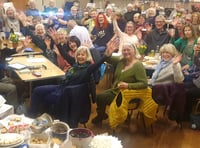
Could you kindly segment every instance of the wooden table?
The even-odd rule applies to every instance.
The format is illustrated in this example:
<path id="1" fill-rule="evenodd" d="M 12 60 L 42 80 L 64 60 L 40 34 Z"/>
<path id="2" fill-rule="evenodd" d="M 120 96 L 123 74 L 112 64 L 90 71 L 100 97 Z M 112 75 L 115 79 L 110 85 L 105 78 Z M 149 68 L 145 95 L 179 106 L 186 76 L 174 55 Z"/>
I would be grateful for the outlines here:
<path id="1" fill-rule="evenodd" d="M 145 56 L 142 62 L 145 68 L 145 69 L 154 70 L 155 70 L 155 69 L 157 65 L 160 61 L 160 59 L 158 58 L 153 57 Z"/>
<path id="2" fill-rule="evenodd" d="M 45 57 L 42 55 L 33 55 L 33 57 L 24 56 L 20 56 L 14 57 L 12 58 L 14 59 L 7 64 L 11 64 L 18 63 L 23 64 L 27 66 L 36 66 L 41 68 L 31 70 L 27 68 L 20 70 L 14 70 L 19 77 L 22 81 L 29 82 L 30 90 L 29 94 L 31 97 L 32 91 L 32 82 L 35 81 L 48 79 L 55 78 L 63 77 L 65 76 L 65 72 L 63 71 L 58 67 L 50 61 Z M 42 75 L 38 77 L 34 75 L 33 75 L 33 72 L 37 72 L 41 74 Z M 45 69 L 44 70 L 44 66 L 47 68 Z"/>
<path id="3" fill-rule="evenodd" d="M 30 43 L 28 46 L 28 48 L 32 48 L 33 50 L 33 52 L 24 52 L 24 49 L 18 53 L 11 55 L 13 56 L 17 56 L 30 55 L 37 54 L 41 54 L 44 52 L 42 50 L 33 43 Z M 1 48 L 0 49 L 4 49 L 6 47 L 11 48 L 9 49 L 13 49 L 14 48 L 12 42 L 8 40 L 5 40 L 1 41 Z M 22 44 L 21 43 L 21 41 L 19 41 L 18 45 Z"/>
<path id="4" fill-rule="evenodd" d="M 63 71 L 58 67 L 50 61 L 45 57 L 42 55 L 33 55 L 33 57 L 24 56 L 20 56 L 14 57 L 12 58 L 14 59 L 7 64 L 11 64 L 18 63 L 23 64 L 27 66 L 31 66 L 42 67 L 34 70 L 30 70 L 26 68 L 21 70 L 15 70 L 15 71 L 20 78 L 22 80 L 27 82 L 41 80 L 47 79 L 51 78 L 62 77 L 65 75 L 65 72 Z M 40 77 L 36 77 L 31 73 L 35 71 L 38 72 L 42 75 Z M 43 69 L 45 68 L 41 66 L 43 65 L 46 66 L 46 69 Z"/>
<path id="5" fill-rule="evenodd" d="M 32 48 L 33 50 L 33 52 L 24 52 L 24 50 L 23 50 L 20 52 L 16 54 L 11 55 L 13 56 L 18 56 L 27 55 L 31 55 L 35 54 L 33 55 L 37 54 L 41 54 L 44 52 L 42 50 L 33 43 L 30 43 L 28 46 L 28 48 Z"/>

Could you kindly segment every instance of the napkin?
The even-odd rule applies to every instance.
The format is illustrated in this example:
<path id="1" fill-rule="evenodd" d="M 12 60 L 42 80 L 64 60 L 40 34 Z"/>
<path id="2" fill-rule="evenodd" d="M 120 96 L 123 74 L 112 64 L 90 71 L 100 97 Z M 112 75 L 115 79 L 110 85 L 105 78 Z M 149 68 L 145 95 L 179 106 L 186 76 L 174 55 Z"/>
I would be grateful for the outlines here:
<path id="1" fill-rule="evenodd" d="M 4 104 L 5 104 L 6 101 L 2 95 L 0 95 L 0 107 Z"/>

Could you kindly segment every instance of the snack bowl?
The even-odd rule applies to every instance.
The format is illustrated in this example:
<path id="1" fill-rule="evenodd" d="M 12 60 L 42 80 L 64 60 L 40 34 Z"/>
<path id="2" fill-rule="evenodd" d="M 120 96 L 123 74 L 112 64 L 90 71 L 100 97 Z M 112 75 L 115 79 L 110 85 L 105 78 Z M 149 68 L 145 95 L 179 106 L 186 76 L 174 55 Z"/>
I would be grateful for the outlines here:
<path id="1" fill-rule="evenodd" d="M 39 126 L 31 125 L 30 127 L 32 131 L 36 134 L 38 134 L 42 133 L 45 129 L 43 126 Z"/>
<path id="2" fill-rule="evenodd" d="M 33 120 L 33 121 L 30 127 L 33 132 L 37 134 L 41 133 L 52 125 L 52 121 L 53 121 L 50 115 L 49 115 L 45 113 L 44 114 L 37 118 Z"/>
<path id="3" fill-rule="evenodd" d="M 84 128 L 76 128 L 69 131 L 69 140 L 73 143 L 71 144 L 77 147 L 75 148 L 88 148 L 90 143 L 93 138 L 93 136 L 94 136 L 92 131 L 90 129 Z"/>
<path id="4" fill-rule="evenodd" d="M 39 134 L 31 134 L 30 139 L 28 141 L 29 148 L 49 148 L 51 143 L 50 138 L 50 136 L 46 133 L 43 133 Z"/>
<path id="5" fill-rule="evenodd" d="M 66 140 L 67 138 L 67 134 L 69 129 L 70 129 L 68 125 L 69 124 L 67 124 L 64 122 L 59 121 L 55 121 L 50 128 L 51 130 L 51 135 L 53 142 L 57 143 L 55 144 L 60 144 Z"/>

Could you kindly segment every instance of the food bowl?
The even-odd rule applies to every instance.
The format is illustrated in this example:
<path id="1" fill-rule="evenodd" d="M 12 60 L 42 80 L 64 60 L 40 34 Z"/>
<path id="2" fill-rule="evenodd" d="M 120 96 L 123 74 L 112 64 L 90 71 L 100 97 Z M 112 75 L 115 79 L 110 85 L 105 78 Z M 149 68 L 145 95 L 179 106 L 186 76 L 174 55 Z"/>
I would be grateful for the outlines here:
<path id="1" fill-rule="evenodd" d="M 45 130 L 52 125 L 53 120 L 52 120 L 51 116 L 45 113 L 43 114 L 39 117 L 34 120 L 33 121 L 30 127 L 31 127 L 31 129 L 33 132 L 38 134 L 43 132 Z"/>
<path id="2" fill-rule="evenodd" d="M 64 122 L 59 121 L 55 121 L 50 128 L 51 129 L 51 133 L 52 139 L 56 144 L 60 144 L 66 140 L 68 131 L 69 130 L 69 126 Z"/>
<path id="3" fill-rule="evenodd" d="M 77 147 L 75 148 L 88 148 L 91 141 L 93 137 L 93 133 L 90 129 L 84 128 L 74 128 L 76 129 L 72 129 L 69 133 L 69 140 L 71 140 L 72 144 L 73 145 Z"/>
<path id="4" fill-rule="evenodd" d="M 50 139 L 50 138 L 48 134 L 46 133 L 42 133 L 40 134 L 31 134 L 31 136 L 28 142 L 29 148 L 49 148 L 50 146 L 50 142 L 51 144 Z"/>

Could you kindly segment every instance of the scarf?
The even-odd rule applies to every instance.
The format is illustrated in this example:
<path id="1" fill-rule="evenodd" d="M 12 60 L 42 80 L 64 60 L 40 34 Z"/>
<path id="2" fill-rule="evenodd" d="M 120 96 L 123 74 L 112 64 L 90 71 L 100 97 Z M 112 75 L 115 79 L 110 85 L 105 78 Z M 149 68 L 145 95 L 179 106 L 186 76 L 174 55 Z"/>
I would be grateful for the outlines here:
<path id="1" fill-rule="evenodd" d="M 81 64 L 76 63 L 70 68 L 68 69 L 65 75 L 65 79 L 67 80 L 71 79 L 69 78 L 72 77 L 72 75 L 77 71 L 75 70 L 80 69 L 88 67 L 90 64 L 91 63 L 87 61 L 86 63 L 79 65 Z"/>
<path id="2" fill-rule="evenodd" d="M 168 61 L 161 60 L 159 64 L 157 66 L 152 76 L 151 83 L 153 85 L 155 81 L 158 77 L 159 74 L 162 69 L 166 67 L 172 63 L 172 60 Z"/>

